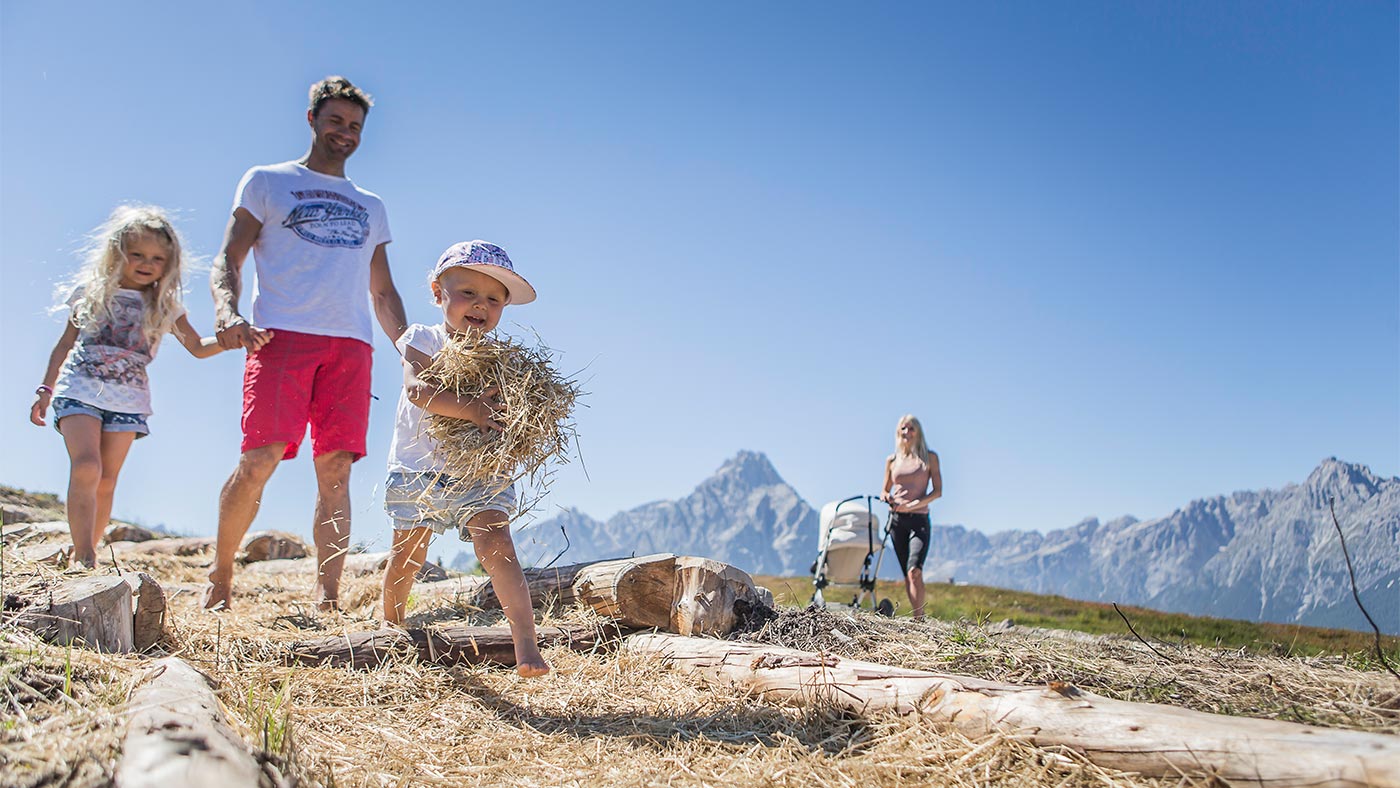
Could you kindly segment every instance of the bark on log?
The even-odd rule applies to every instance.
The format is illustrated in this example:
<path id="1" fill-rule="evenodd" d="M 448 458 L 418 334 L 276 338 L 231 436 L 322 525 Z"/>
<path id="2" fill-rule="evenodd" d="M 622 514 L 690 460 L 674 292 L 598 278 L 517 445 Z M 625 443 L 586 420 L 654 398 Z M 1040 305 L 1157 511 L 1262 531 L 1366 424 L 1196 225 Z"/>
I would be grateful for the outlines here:
<path id="1" fill-rule="evenodd" d="M 438 629 L 412 628 L 408 630 L 385 629 L 369 632 L 358 632 L 292 643 L 287 657 L 292 661 L 310 665 L 347 666 L 355 668 L 375 667 L 397 655 L 414 654 L 421 661 L 440 665 L 473 664 L 516 665 L 510 627 L 457 626 Z M 539 646 L 565 646 L 576 651 L 587 651 L 620 635 L 619 631 L 608 632 L 600 639 L 597 629 L 541 627 L 536 631 Z"/>
<path id="2" fill-rule="evenodd" d="M 249 563 L 279 559 L 295 559 L 307 557 L 308 553 L 307 545 L 295 535 L 279 531 L 268 530 L 248 533 L 242 541 L 237 559 L 244 563 Z"/>
<path id="3" fill-rule="evenodd" d="M 131 589 L 134 595 L 133 616 L 133 649 L 138 652 L 145 652 L 159 641 L 163 633 L 166 610 L 166 598 L 163 590 L 154 578 L 143 572 L 123 572 L 121 576 Z"/>
<path id="4" fill-rule="evenodd" d="M 571 605 L 575 600 L 574 584 L 579 571 L 590 564 L 574 564 L 544 569 L 528 568 L 522 570 L 529 589 L 533 608 L 543 609 L 555 604 L 562 606 Z M 483 610 L 500 609 L 500 604 L 487 576 L 470 576 L 438 582 L 415 588 L 415 593 L 424 598 L 439 600 L 448 600 L 467 607 Z"/>
<path id="5" fill-rule="evenodd" d="M 1164 706 L 1115 701 L 1068 686 L 1030 687 L 906 669 L 771 646 L 657 634 L 639 634 L 627 638 L 623 646 L 628 652 L 660 656 L 674 668 L 747 688 L 762 697 L 799 706 L 832 705 L 858 715 L 874 711 L 920 712 L 976 738 L 996 731 L 1015 732 L 1042 747 L 1069 747 L 1101 766 L 1155 776 L 1215 777 L 1231 785 L 1290 786 L 1330 786 L 1395 788 L 1400 785 L 1400 737 L 1313 727 L 1284 722 L 1217 715 Z"/>
<path id="6" fill-rule="evenodd" d="M 133 622 L 132 589 L 123 578 L 111 575 L 86 577 L 63 583 L 43 598 L 36 600 L 16 616 L 15 623 L 33 631 L 47 641 L 60 645 L 67 645 L 80 641 L 90 648 L 106 653 L 127 653 L 133 650 Z"/>
<path id="7" fill-rule="evenodd" d="M 682 635 L 696 635 L 725 636 L 734 630 L 738 622 L 735 603 L 740 601 L 750 606 L 760 604 L 760 597 L 751 577 L 745 572 L 735 567 L 712 559 L 696 557 L 680 557 L 675 559 L 675 575 L 669 631 Z"/>
<path id="8" fill-rule="evenodd" d="M 204 786 L 258 786 L 261 773 L 259 766 L 227 722 L 208 678 L 181 660 L 172 657 L 159 660 L 133 692 L 128 704 L 131 713 L 116 774 L 116 784 L 121 788 L 198 788 Z"/>
<path id="9" fill-rule="evenodd" d="M 574 592 L 578 600 L 588 605 L 600 614 L 611 618 L 623 626 L 637 629 L 650 628 L 670 628 L 675 588 L 676 555 L 667 553 L 593 563 L 581 568 L 574 582 Z"/>

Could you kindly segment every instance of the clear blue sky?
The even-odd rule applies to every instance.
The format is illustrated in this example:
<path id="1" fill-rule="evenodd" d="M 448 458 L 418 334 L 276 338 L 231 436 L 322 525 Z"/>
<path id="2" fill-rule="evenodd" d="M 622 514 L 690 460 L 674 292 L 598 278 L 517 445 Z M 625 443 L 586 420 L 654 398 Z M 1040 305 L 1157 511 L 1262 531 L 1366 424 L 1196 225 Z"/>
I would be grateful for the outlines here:
<path id="1" fill-rule="evenodd" d="M 386 199 L 393 229 L 390 259 L 413 320 L 434 321 L 423 277 L 450 242 L 480 237 L 503 244 L 542 297 L 506 314 L 562 351 L 565 368 L 586 368 L 587 407 L 578 418 L 588 479 L 576 463 L 559 473 L 548 503 L 603 516 L 655 499 L 680 497 L 740 448 L 761 450 L 811 504 L 876 489 L 899 415 L 920 415 L 943 459 L 947 494 L 933 520 L 987 530 L 1064 528 L 1087 516 L 1162 516 L 1195 497 L 1301 481 L 1324 456 L 1364 463 L 1383 476 L 1400 473 L 1400 60 L 1395 2 L 1303 3 L 452 3 L 0 3 L 1 483 L 62 492 L 68 467 L 58 435 L 26 424 L 27 407 L 61 323 L 45 312 L 55 282 L 72 271 L 76 243 L 121 200 L 152 202 L 174 209 L 190 246 L 207 259 L 216 252 L 236 183 L 247 166 L 293 159 L 306 151 L 305 88 L 328 73 L 346 74 L 378 99 L 349 175 Z M 241 355 L 196 361 L 168 342 L 151 370 L 157 411 L 151 437 L 136 444 L 118 489 L 116 514 L 195 533 L 213 532 L 216 493 L 237 459 Z M 378 497 L 399 378 L 392 346 L 379 338 L 369 456 L 353 471 L 356 538 L 385 544 Z M 258 526 L 309 532 L 313 477 L 306 457 L 283 465 L 268 490 Z M 193 275 L 187 302 L 197 327 L 213 323 L 206 273 Z"/>

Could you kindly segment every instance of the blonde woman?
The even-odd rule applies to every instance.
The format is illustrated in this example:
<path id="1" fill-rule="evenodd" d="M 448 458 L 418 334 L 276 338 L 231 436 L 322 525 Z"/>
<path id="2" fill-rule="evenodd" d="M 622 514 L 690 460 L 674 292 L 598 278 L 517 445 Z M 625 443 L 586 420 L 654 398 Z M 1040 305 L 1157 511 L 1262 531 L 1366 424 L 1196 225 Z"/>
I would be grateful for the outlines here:
<path id="1" fill-rule="evenodd" d="M 915 620 L 924 618 L 925 589 L 923 567 L 927 554 L 930 531 L 928 505 L 942 496 L 942 483 L 938 455 L 928 449 L 924 431 L 918 419 L 911 415 L 905 415 L 898 421 L 894 453 L 886 459 L 881 499 L 891 506 L 890 535 L 901 569 Z"/>

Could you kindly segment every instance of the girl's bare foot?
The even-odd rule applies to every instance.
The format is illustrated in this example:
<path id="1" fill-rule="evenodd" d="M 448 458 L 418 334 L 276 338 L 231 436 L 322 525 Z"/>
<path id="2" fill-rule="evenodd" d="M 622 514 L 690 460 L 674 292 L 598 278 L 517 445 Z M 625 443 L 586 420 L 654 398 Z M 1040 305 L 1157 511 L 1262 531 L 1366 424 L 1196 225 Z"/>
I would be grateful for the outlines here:
<path id="1" fill-rule="evenodd" d="M 203 590 L 202 607 L 207 610 L 221 612 L 229 610 L 231 605 L 231 581 L 219 581 L 210 576 L 210 583 Z"/>

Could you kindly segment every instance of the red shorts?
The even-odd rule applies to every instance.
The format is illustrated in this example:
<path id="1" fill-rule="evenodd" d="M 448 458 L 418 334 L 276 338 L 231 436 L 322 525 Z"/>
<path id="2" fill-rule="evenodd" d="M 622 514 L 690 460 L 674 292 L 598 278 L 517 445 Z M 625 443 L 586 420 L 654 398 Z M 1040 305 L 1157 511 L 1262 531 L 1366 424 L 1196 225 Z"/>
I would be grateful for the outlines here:
<path id="1" fill-rule="evenodd" d="M 277 329 L 272 340 L 260 350 L 248 354 L 245 369 L 242 421 L 242 452 L 279 442 L 287 443 L 283 459 L 294 458 L 310 424 L 314 457 L 333 451 L 350 451 L 356 460 L 365 455 L 371 392 L 372 347 L 355 339 L 300 333 Z"/>

